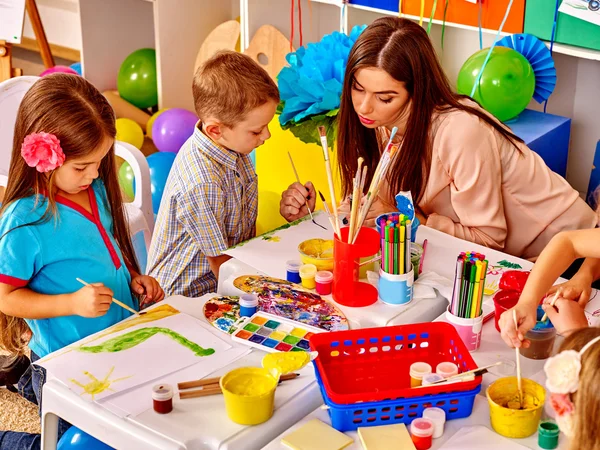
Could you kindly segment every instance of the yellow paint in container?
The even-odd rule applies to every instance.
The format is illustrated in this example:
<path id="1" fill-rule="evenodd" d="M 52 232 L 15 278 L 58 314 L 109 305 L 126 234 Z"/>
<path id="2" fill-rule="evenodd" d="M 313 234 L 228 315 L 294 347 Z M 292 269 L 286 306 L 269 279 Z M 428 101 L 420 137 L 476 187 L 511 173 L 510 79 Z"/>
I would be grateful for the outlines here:
<path id="1" fill-rule="evenodd" d="M 524 438 L 533 435 L 537 430 L 540 421 L 545 400 L 545 390 L 540 384 L 528 379 L 522 379 L 523 399 L 522 409 L 513 409 L 508 407 L 509 403 L 513 406 L 515 402 L 518 406 L 518 386 L 516 377 L 506 377 L 499 379 L 490 385 L 486 392 L 490 408 L 490 418 L 493 429 L 501 435 L 510 438 Z"/>
<path id="2" fill-rule="evenodd" d="M 274 409 L 274 396 L 279 377 L 273 376 L 268 370 L 261 368 L 245 367 L 232 370 L 222 377 L 220 381 L 220 386 L 223 392 L 227 414 L 232 421 L 243 425 L 256 425 L 265 422 L 272 416 Z"/>
<path id="3" fill-rule="evenodd" d="M 334 264 L 333 253 L 333 246 L 334 248 L 333 240 L 327 240 L 315 238 L 304 241 L 297 247 L 300 254 L 300 258 L 303 264 L 312 264 L 316 266 L 318 271 L 333 271 Z"/>

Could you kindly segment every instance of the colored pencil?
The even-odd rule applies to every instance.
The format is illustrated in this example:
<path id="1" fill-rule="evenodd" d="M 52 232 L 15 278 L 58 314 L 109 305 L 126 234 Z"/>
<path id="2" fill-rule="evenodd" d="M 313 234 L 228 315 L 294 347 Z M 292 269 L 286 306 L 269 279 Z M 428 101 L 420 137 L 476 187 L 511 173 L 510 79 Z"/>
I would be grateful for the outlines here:
<path id="1" fill-rule="evenodd" d="M 405 243 L 406 229 L 405 225 L 400 225 L 399 236 L 400 245 L 399 268 L 399 274 L 405 274 L 405 259 L 404 255 L 405 249 Z"/>
<path id="2" fill-rule="evenodd" d="M 412 235 L 411 225 L 411 221 L 407 219 L 406 224 L 406 232 L 405 255 L 405 262 L 406 272 L 409 273 L 411 269 L 412 271 L 411 252 L 412 243 L 411 239 Z"/>

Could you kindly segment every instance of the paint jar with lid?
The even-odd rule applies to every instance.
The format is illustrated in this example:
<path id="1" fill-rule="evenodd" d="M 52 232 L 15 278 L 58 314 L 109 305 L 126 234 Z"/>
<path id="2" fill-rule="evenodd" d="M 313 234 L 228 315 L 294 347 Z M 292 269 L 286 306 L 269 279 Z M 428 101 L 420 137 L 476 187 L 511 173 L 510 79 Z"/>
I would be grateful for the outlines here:
<path id="1" fill-rule="evenodd" d="M 165 384 L 159 384 L 153 386 L 152 390 L 153 406 L 154 411 L 160 414 L 165 414 L 170 413 L 173 409 L 173 389 L 171 385 Z"/>
<path id="2" fill-rule="evenodd" d="M 549 450 L 557 449 L 558 445 L 560 431 L 558 425 L 554 422 L 550 421 L 546 421 L 540 423 L 538 430 L 538 444 L 542 449 Z"/>
<path id="3" fill-rule="evenodd" d="M 433 438 L 436 439 L 442 436 L 444 431 L 444 427 L 446 419 L 446 414 L 444 410 L 440 408 L 436 407 L 430 407 L 423 410 L 423 418 L 429 419 L 433 422 L 434 426 Z"/>
<path id="4" fill-rule="evenodd" d="M 411 426 L 411 437 L 414 444 L 417 450 L 428 450 L 432 445 L 432 439 L 434 431 L 434 423 L 430 419 L 424 418 L 417 418 L 412 421 Z"/>
<path id="5" fill-rule="evenodd" d="M 258 310 L 258 298 L 255 294 L 241 294 L 239 301 L 240 309 L 240 317 L 250 317 L 254 315 Z"/>
<path id="6" fill-rule="evenodd" d="M 422 380 L 424 375 L 432 373 L 432 366 L 424 362 L 416 362 L 410 365 L 410 371 L 411 387 L 417 387 L 422 385 Z"/>
<path id="7" fill-rule="evenodd" d="M 329 271 L 318 271 L 315 276 L 316 289 L 318 294 L 323 295 L 328 295 L 332 293 L 333 273 Z"/>
<path id="8" fill-rule="evenodd" d="M 312 264 L 305 264 L 300 267 L 299 272 L 302 284 L 306 289 L 315 289 L 316 285 L 315 277 L 317 272 L 316 266 Z"/>
<path id="9" fill-rule="evenodd" d="M 451 362 L 440 362 L 436 367 L 436 373 L 440 375 L 444 378 L 448 378 L 452 376 L 458 375 L 458 366 L 455 364 Z"/>
<path id="10" fill-rule="evenodd" d="M 427 386 L 440 381 L 444 379 L 445 378 L 436 373 L 428 373 L 430 374 L 426 374 L 422 377 L 422 381 L 421 385 L 423 386 Z"/>
<path id="11" fill-rule="evenodd" d="M 290 260 L 286 262 L 286 277 L 287 281 L 300 284 L 301 280 L 299 270 L 302 265 L 301 261 L 295 260 Z"/>

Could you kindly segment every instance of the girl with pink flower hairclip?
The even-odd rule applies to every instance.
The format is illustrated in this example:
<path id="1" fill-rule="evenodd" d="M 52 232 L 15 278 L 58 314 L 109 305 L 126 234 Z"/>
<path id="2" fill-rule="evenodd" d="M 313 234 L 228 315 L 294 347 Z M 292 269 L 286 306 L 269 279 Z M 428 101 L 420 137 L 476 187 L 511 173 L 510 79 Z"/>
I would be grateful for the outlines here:
<path id="1" fill-rule="evenodd" d="M 141 307 L 135 295 L 145 295 L 150 302 L 161 301 L 165 294 L 154 278 L 139 273 L 125 216 L 117 177 L 114 144 L 116 132 L 114 112 L 105 98 L 85 78 L 62 74 L 54 74 L 39 79 L 24 96 L 17 114 L 8 183 L 0 212 L 0 347 L 9 352 L 12 357 L 0 356 L 0 385 L 11 384 L 21 375 L 17 388 L 23 397 L 39 405 L 46 376 L 44 368 L 30 363 L 25 355 L 26 347 L 30 349 L 32 362 L 125 319 L 131 313 L 111 301 L 113 297 L 137 310 Z M 35 449 L 40 447 L 40 435 L 0 430 L 0 449 Z M 59 421 L 59 437 L 70 425 Z M 94 284 L 81 287 L 78 277 Z"/>
<path id="2" fill-rule="evenodd" d="M 598 426 L 598 418 L 600 414 L 600 391 L 598 384 L 600 377 L 600 328 L 593 327 L 577 330 L 570 334 L 561 345 L 559 353 L 546 361 L 544 368 L 547 377 L 546 386 L 550 393 L 550 403 L 556 414 L 556 421 L 563 433 L 570 438 L 570 450 L 600 450 L 600 426 Z"/>

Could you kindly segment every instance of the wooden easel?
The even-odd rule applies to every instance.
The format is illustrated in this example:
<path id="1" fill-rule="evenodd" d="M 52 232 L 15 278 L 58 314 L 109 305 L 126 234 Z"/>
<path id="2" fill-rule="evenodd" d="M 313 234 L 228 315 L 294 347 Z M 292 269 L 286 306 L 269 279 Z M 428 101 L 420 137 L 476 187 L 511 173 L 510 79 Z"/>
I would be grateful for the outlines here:
<path id="1" fill-rule="evenodd" d="M 46 68 L 54 67 L 55 63 L 46 36 L 35 0 L 26 0 L 26 11 L 29 16 L 40 51 L 43 63 Z M 0 40 L 0 82 L 10 78 L 22 75 L 22 70 L 17 68 L 12 68 L 12 63 L 11 44 L 4 41 Z"/>

